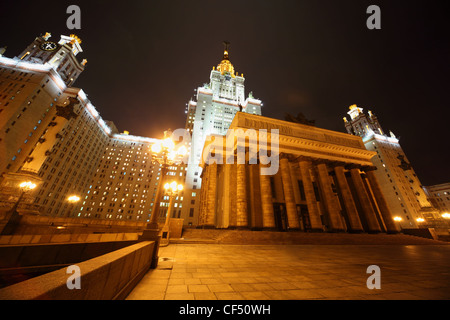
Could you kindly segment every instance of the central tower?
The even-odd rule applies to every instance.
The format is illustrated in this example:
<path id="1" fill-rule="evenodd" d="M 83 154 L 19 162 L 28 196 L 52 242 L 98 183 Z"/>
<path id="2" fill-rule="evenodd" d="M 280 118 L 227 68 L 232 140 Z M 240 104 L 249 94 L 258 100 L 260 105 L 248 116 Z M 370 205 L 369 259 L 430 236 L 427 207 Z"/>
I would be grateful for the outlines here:
<path id="1" fill-rule="evenodd" d="M 214 100 L 225 99 L 232 103 L 239 105 L 243 105 L 245 103 L 244 82 L 245 80 L 242 73 L 240 77 L 239 75 L 235 70 L 233 65 L 229 59 L 228 48 L 230 42 L 224 42 L 225 48 L 224 54 L 222 60 L 218 66 L 212 70 L 210 78 L 210 87 L 212 91 Z"/>
<path id="2" fill-rule="evenodd" d="M 226 135 L 228 129 L 235 115 L 239 111 L 252 114 L 261 115 L 261 111 L 262 103 L 259 99 L 255 99 L 251 93 L 246 97 L 244 84 L 245 80 L 244 75 L 237 72 L 229 57 L 229 42 L 225 41 L 224 44 L 225 47 L 222 59 L 218 65 L 211 70 L 209 82 L 196 89 L 196 97 L 188 102 L 186 110 L 187 115 L 185 129 L 190 132 L 192 137 L 190 151 L 189 163 L 186 169 L 186 176 L 182 215 L 184 219 L 184 223 L 188 225 L 196 225 L 198 217 L 198 208 L 201 184 L 201 169 L 200 165 L 202 152 L 206 137 L 209 135 Z"/>

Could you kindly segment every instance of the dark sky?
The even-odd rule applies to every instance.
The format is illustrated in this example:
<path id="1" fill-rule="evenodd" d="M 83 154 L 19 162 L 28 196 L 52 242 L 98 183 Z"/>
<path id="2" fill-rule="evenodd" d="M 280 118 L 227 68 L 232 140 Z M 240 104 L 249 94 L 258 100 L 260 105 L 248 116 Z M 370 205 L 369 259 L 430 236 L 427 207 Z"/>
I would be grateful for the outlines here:
<path id="1" fill-rule="evenodd" d="M 264 102 L 263 115 L 283 119 L 286 112 L 296 115 L 299 111 L 315 121 L 318 127 L 345 132 L 342 119 L 353 103 L 378 115 L 384 131 L 394 131 L 423 185 L 450 182 L 448 134 L 449 130 L 450 54 L 448 11 L 444 6 L 445 1 L 369 1 L 359 0 L 255 1 L 249 0 L 193 1 L 135 1 L 35 1 L 2 1 L 0 5 L 0 46 L 9 46 L 4 56 L 15 57 L 37 36 L 48 31 L 53 35 L 51 40 L 58 41 L 59 35 L 75 33 L 82 39 L 83 52 L 77 58 L 88 60 L 87 68 L 74 85 L 84 90 L 105 120 L 113 120 L 120 131 L 127 130 L 136 135 L 159 137 L 164 129 L 185 127 L 185 105 L 194 94 L 194 89 L 209 81 L 210 70 L 220 62 L 223 52 L 223 40 L 230 41 L 230 59 L 239 73 L 245 73 L 247 94 L 251 91 Z M 66 9 L 72 3 L 81 7 L 81 30 L 68 30 Z M 374 3 L 381 8 L 381 30 L 368 30 L 366 8 Z"/>

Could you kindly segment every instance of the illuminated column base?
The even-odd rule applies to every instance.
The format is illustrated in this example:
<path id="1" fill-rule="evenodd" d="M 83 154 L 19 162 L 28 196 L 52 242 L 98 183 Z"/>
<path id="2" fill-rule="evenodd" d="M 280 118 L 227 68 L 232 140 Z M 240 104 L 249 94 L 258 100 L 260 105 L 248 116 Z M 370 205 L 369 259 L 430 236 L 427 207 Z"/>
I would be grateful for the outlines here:
<path id="1" fill-rule="evenodd" d="M 208 173 L 207 196 L 207 205 L 205 217 L 205 221 L 204 226 L 209 227 L 215 227 L 216 207 L 216 203 L 217 181 L 217 163 L 213 163 L 208 166 L 209 168 Z"/>
<path id="2" fill-rule="evenodd" d="M 247 198 L 246 183 L 247 185 L 246 172 L 246 164 L 237 164 L 237 198 L 236 202 L 237 216 L 237 227 L 248 227 L 248 217 Z"/>
<path id="3" fill-rule="evenodd" d="M 323 231 L 323 227 L 315 196 L 310 170 L 311 170 L 311 162 L 307 160 L 300 160 L 299 163 L 300 172 L 305 194 L 306 201 L 308 209 L 311 227 L 312 230 L 319 231 Z"/>
<path id="4" fill-rule="evenodd" d="M 272 229 L 276 227 L 275 223 L 273 205 L 272 196 L 272 192 L 270 182 L 270 176 L 264 175 L 260 175 L 260 182 L 261 198 L 262 206 L 263 224 L 263 228 L 268 229 Z M 261 163 L 260 168 L 264 166 Z"/>
<path id="5" fill-rule="evenodd" d="M 358 232 L 363 231 L 363 229 L 358 213 L 356 206 L 354 202 L 352 194 L 347 182 L 344 171 L 344 167 L 340 166 L 336 166 L 334 169 L 339 187 L 347 214 L 348 219 L 350 224 L 350 229 L 354 232 Z"/>
<path id="6" fill-rule="evenodd" d="M 338 232 L 345 231 L 336 197 L 331 187 L 331 183 L 326 164 L 322 163 L 318 163 L 316 166 L 318 174 L 320 185 L 324 199 L 324 203 L 327 210 L 328 211 L 330 227 L 331 231 Z"/>
<path id="7" fill-rule="evenodd" d="M 284 197 L 286 206 L 286 210 L 288 221 L 288 225 L 290 230 L 294 229 L 299 229 L 300 227 L 297 213 L 295 200 L 293 190 L 292 181 L 289 168 L 289 160 L 286 158 L 280 158 L 280 166 L 283 185 Z"/>
<path id="8" fill-rule="evenodd" d="M 372 207 L 370 200 L 360 174 L 360 170 L 357 168 L 350 169 L 352 180 L 355 186 L 356 192 L 359 198 L 364 215 L 370 232 L 381 232 L 381 228 L 376 217 L 376 213 Z"/>
<path id="9" fill-rule="evenodd" d="M 373 170 L 365 170 L 369 182 L 371 187 L 378 206 L 388 233 L 396 233 L 400 232 L 399 226 L 395 222 L 382 192 L 377 179 Z"/>

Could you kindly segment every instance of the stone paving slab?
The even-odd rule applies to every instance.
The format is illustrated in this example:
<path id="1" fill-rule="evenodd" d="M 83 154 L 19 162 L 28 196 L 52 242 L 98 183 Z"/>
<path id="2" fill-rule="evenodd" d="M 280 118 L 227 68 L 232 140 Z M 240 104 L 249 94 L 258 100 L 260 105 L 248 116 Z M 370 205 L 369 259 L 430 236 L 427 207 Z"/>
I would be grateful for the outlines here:
<path id="1" fill-rule="evenodd" d="M 128 296 L 128 300 L 307 300 L 312 299 L 331 300 L 374 300 L 423 300 L 450 299 L 450 246 L 446 245 L 270 245 L 179 244 L 172 244 L 160 249 L 160 261 L 157 269 L 150 270 Z M 366 283 L 369 276 L 366 269 L 370 265 L 378 265 L 381 271 L 381 289 L 368 289 Z"/>

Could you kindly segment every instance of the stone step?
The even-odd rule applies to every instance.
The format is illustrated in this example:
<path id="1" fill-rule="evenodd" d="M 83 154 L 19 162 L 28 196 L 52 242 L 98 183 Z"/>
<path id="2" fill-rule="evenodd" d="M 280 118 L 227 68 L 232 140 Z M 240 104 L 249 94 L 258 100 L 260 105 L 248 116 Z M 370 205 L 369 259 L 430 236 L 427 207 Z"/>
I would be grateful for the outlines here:
<path id="1" fill-rule="evenodd" d="M 206 243 L 229 244 L 293 244 L 316 245 L 332 245 L 336 244 L 361 245 L 446 245 L 450 243 L 403 234 L 368 234 L 330 233 L 281 232 L 265 231 L 214 229 L 185 229 L 181 239 L 171 239 L 170 243 L 188 244 L 199 243 L 208 244 Z"/>

